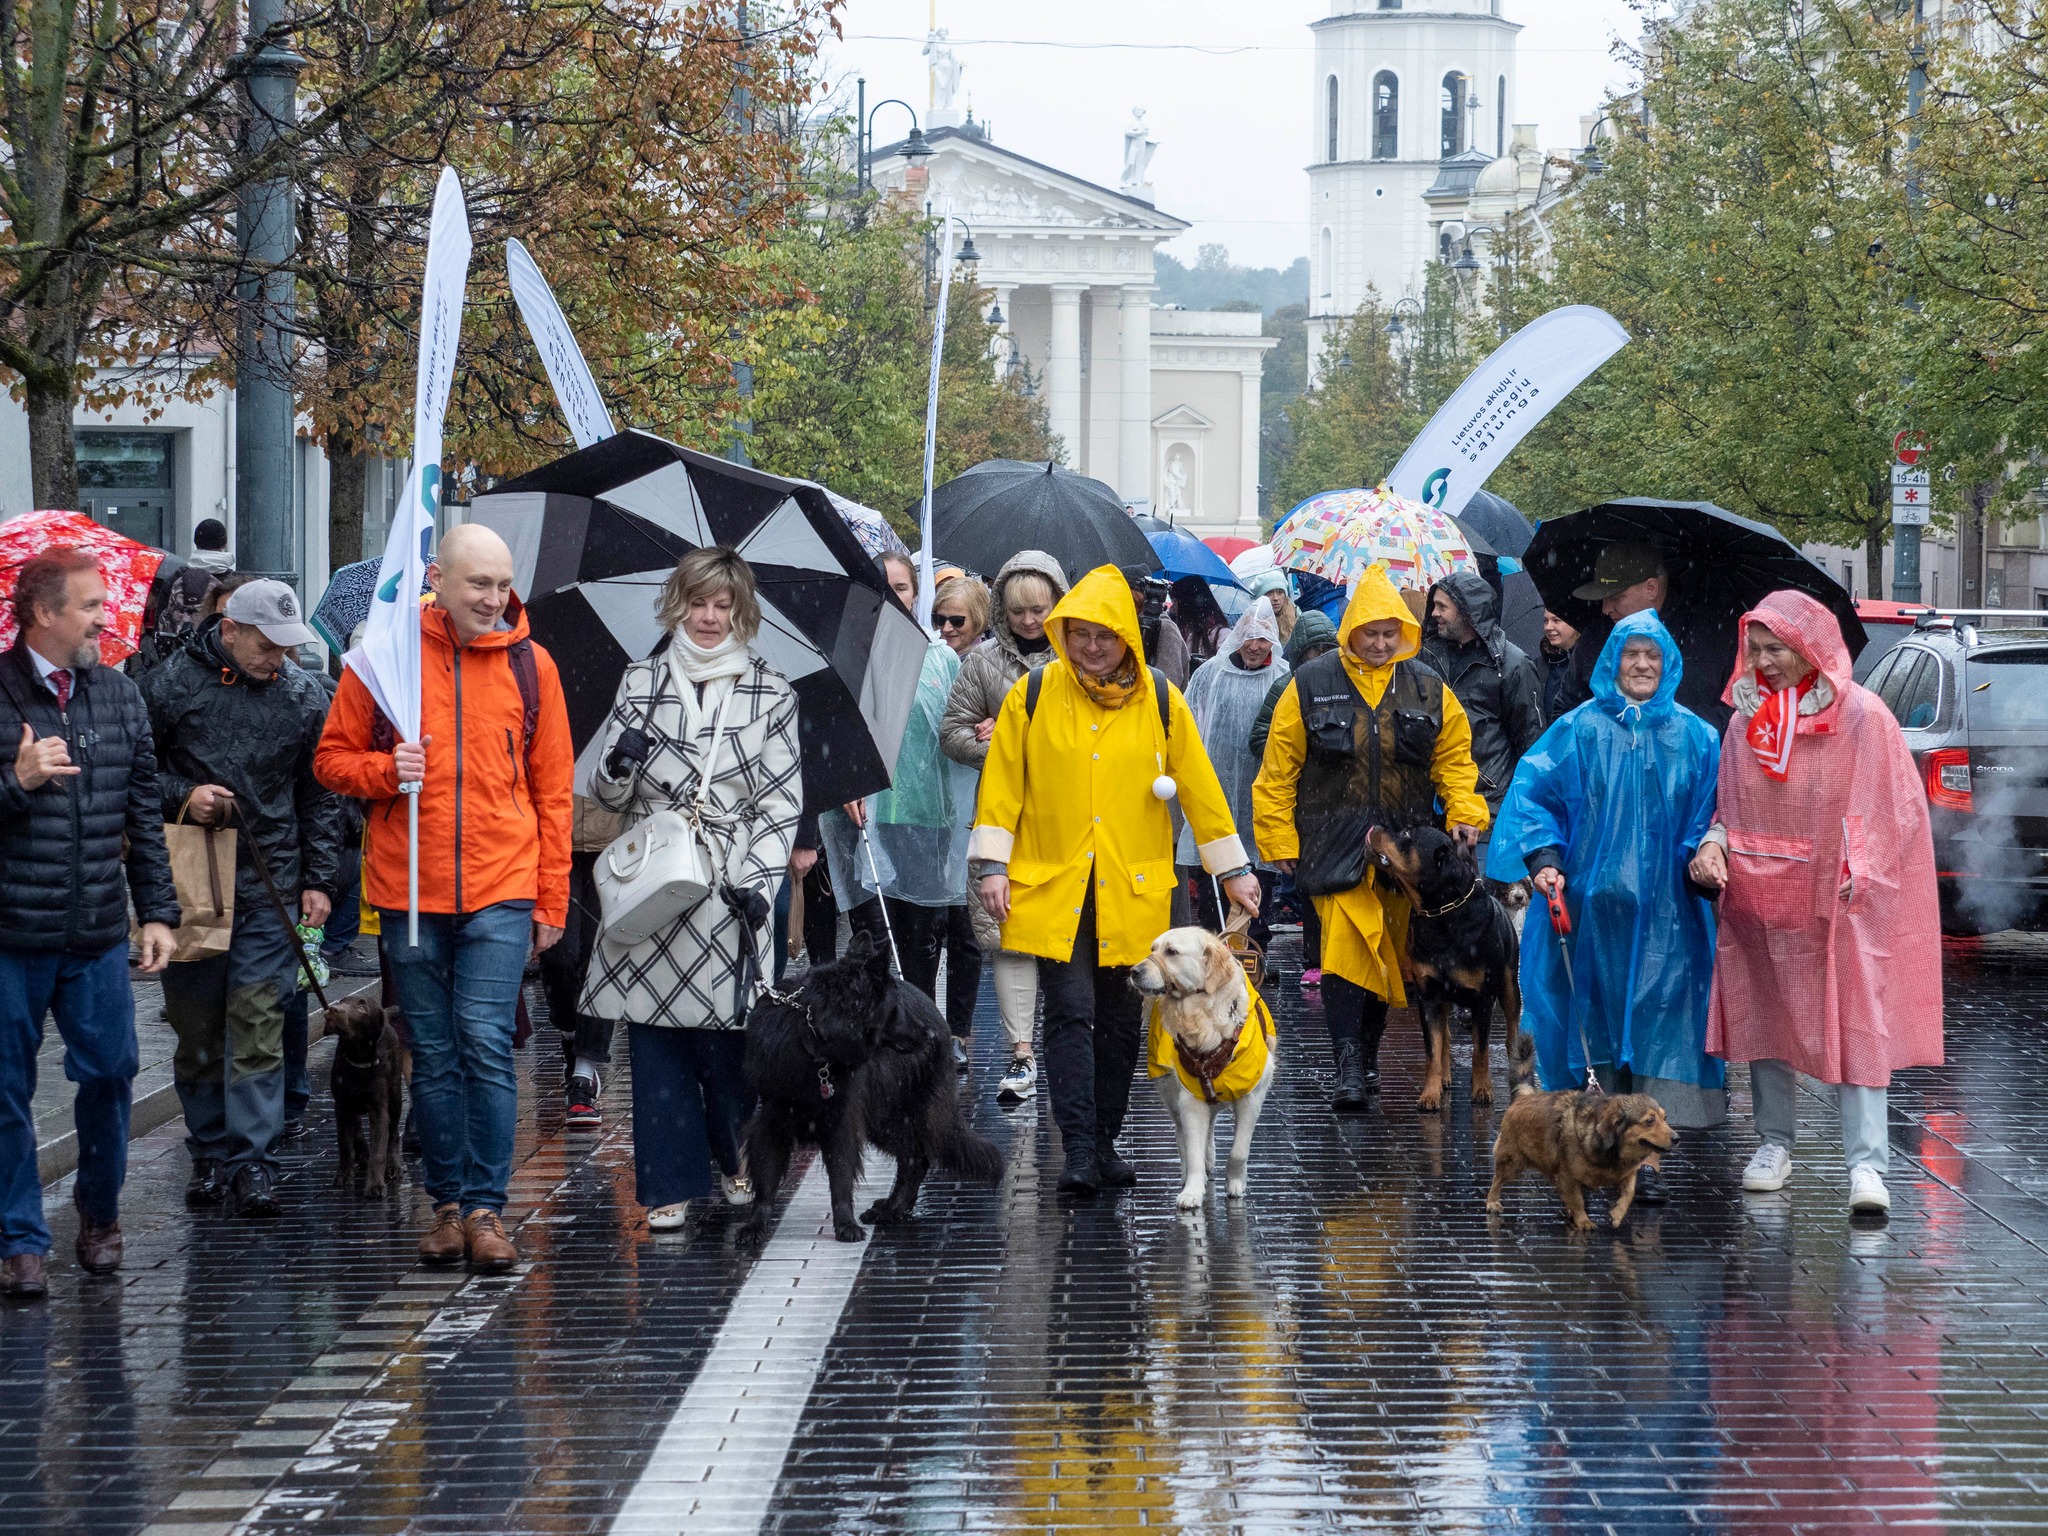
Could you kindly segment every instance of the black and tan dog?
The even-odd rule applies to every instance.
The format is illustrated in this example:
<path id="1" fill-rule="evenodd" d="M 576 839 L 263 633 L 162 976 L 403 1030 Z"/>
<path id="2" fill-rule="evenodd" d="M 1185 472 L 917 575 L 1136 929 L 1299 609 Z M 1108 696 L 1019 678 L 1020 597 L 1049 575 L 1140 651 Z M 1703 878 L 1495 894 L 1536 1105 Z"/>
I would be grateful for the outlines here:
<path id="1" fill-rule="evenodd" d="M 1660 1167 L 1660 1153 L 1672 1147 L 1676 1138 L 1659 1103 L 1647 1094 L 1597 1095 L 1581 1090 L 1520 1093 L 1505 1112 L 1493 1150 L 1495 1173 L 1487 1198 L 1487 1211 L 1501 1213 L 1503 1187 L 1531 1169 L 1553 1182 L 1575 1230 L 1590 1230 L 1593 1224 L 1584 1207 L 1583 1190 L 1588 1187 L 1615 1188 L 1610 1224 L 1620 1226 L 1635 1196 L 1638 1170 L 1643 1166 Z"/>
<path id="2" fill-rule="evenodd" d="M 334 1100 L 339 1159 L 333 1186 L 352 1189 L 361 1173 L 365 1198 L 384 1197 L 392 1170 L 400 1165 L 404 1091 L 410 1075 L 410 1056 L 392 1023 L 397 1009 L 383 1009 L 372 996 L 357 996 L 333 1002 L 325 1011 L 326 1028 L 338 1036 L 330 1080 Z"/>
<path id="3" fill-rule="evenodd" d="M 1469 1017 L 1473 1042 L 1471 1100 L 1479 1105 L 1492 1103 L 1489 1045 L 1493 1010 L 1498 1005 L 1504 1017 L 1511 1089 L 1528 1081 L 1532 1066 L 1520 1030 L 1519 935 L 1505 908 L 1485 889 L 1474 860 L 1445 832 L 1430 826 L 1397 833 L 1375 826 L 1367 838 L 1379 867 L 1394 879 L 1411 906 L 1402 976 L 1415 998 L 1425 1037 L 1425 1080 L 1417 1108 L 1431 1112 L 1441 1109 L 1450 1074 L 1450 1027 L 1453 1007 Z"/>

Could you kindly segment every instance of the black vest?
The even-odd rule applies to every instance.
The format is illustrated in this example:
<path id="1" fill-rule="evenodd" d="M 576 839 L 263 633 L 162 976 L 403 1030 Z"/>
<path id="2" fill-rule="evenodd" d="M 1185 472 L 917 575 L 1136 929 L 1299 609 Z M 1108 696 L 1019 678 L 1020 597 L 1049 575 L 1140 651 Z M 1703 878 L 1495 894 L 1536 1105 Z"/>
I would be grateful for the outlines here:
<path id="1" fill-rule="evenodd" d="M 1295 821 L 1300 848 L 1294 882 L 1303 895 L 1331 895 L 1361 884 L 1368 866 L 1367 833 L 1375 825 L 1399 829 L 1440 824 L 1431 767 L 1442 724 L 1444 684 L 1436 674 L 1412 660 L 1399 662 L 1377 709 L 1368 707 L 1348 676 L 1341 653 L 1332 652 L 1297 669 L 1292 677 L 1306 733 L 1306 756 L 1296 788 Z"/>

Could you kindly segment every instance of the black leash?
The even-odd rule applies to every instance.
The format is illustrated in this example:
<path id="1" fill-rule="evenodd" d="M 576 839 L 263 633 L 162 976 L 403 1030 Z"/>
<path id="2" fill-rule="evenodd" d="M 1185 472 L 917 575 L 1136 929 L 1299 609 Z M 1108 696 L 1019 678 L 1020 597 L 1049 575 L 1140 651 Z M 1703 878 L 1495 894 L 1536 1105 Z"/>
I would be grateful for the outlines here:
<path id="1" fill-rule="evenodd" d="M 253 861 L 274 911 L 283 923 L 301 967 L 301 972 L 325 1012 L 330 1004 L 317 978 L 297 930 L 297 924 L 290 914 L 276 885 L 259 839 L 244 817 L 243 828 Z M 239 796 L 230 799 L 227 809 L 229 816 L 237 815 L 240 803 Z"/>

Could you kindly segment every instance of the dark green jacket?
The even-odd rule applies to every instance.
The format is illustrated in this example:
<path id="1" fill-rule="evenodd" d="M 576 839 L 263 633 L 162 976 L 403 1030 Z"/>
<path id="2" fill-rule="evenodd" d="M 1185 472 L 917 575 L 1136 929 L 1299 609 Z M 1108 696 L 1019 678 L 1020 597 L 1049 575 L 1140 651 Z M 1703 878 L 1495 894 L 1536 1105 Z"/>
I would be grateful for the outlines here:
<path id="1" fill-rule="evenodd" d="M 1294 630 L 1283 648 L 1283 658 L 1288 662 L 1290 670 L 1298 669 L 1302 663 L 1335 647 L 1337 642 L 1336 626 L 1326 615 L 1316 610 L 1304 610 L 1299 613 Z M 1254 721 L 1249 743 L 1252 754 L 1262 760 L 1274 711 L 1289 679 L 1283 675 L 1270 689 Z"/>

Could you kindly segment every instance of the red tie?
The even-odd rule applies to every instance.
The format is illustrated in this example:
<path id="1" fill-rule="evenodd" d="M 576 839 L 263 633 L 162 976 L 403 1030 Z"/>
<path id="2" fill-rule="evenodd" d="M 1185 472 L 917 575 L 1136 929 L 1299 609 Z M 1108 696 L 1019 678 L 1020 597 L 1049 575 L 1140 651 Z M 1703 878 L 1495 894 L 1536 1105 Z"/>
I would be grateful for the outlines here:
<path id="1" fill-rule="evenodd" d="M 59 703 L 60 713 L 67 711 L 72 689 L 72 673 L 67 669 L 54 669 L 49 675 L 49 680 L 55 690 Z"/>

